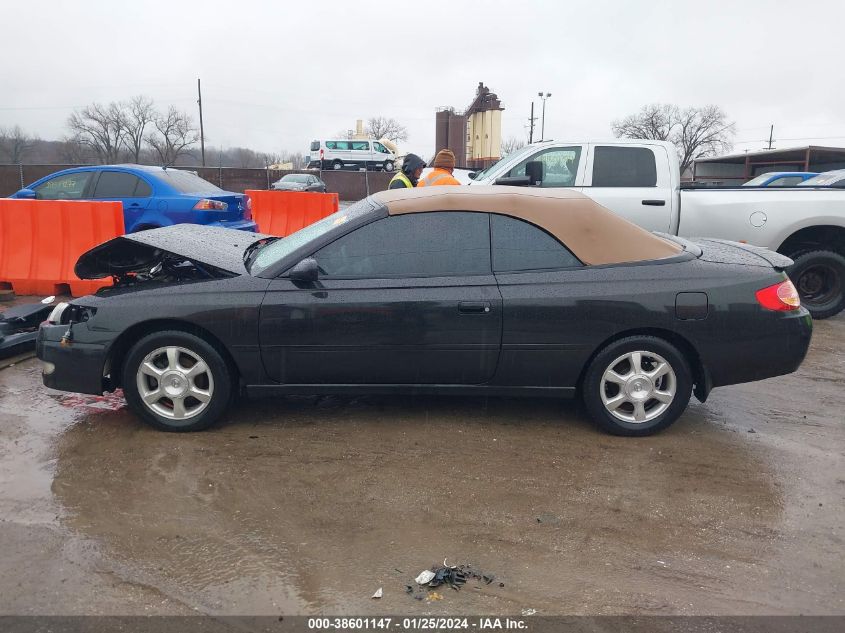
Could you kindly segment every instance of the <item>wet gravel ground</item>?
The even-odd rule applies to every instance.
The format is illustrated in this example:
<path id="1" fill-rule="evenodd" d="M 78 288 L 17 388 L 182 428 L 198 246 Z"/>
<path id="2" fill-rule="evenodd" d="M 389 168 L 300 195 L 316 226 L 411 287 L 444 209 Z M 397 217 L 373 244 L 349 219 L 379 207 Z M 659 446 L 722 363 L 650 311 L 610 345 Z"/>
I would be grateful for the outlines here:
<path id="1" fill-rule="evenodd" d="M 528 608 L 544 614 L 845 614 L 845 505 L 845 315 L 816 324 L 811 351 L 800 371 L 790 376 L 716 390 L 705 405 L 694 402 L 679 422 L 656 438 L 614 438 L 596 431 L 575 403 L 536 400 L 424 397 L 298 398 L 243 402 L 213 431 L 187 435 L 164 434 L 145 427 L 123 406 L 121 398 L 82 398 L 43 389 L 36 360 L 24 360 L 0 372 L 0 614 L 318 614 L 517 614 Z M 472 580 L 460 592 L 445 588 L 418 600 L 404 591 L 415 575 L 446 558 L 450 564 L 468 563 L 497 576 L 489 586 Z M 383 599 L 370 599 L 381 586 Z"/>

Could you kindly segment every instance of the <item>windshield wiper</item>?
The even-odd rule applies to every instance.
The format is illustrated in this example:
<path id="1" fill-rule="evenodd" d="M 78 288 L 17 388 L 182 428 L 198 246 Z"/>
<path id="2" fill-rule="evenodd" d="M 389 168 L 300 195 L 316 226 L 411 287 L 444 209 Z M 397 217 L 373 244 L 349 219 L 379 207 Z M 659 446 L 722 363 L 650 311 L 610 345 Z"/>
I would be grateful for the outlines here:
<path id="1" fill-rule="evenodd" d="M 259 240 L 250 245 L 244 252 L 243 258 L 244 260 L 244 265 L 248 272 L 251 272 L 251 266 L 257 256 L 264 247 L 271 243 L 276 241 L 281 238 L 273 237 Z"/>

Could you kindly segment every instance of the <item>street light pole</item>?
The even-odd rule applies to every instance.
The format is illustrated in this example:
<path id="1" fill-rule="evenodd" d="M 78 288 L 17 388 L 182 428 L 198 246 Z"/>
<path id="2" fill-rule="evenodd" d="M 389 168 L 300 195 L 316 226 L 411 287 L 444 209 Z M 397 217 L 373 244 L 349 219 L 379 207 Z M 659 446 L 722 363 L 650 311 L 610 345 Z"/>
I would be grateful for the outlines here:
<path id="1" fill-rule="evenodd" d="M 545 95 L 542 91 L 538 92 L 538 96 L 542 99 L 543 102 L 541 120 L 541 142 L 545 140 L 544 132 L 545 114 L 545 109 L 546 99 L 552 96 L 551 93 L 545 93 Z"/>

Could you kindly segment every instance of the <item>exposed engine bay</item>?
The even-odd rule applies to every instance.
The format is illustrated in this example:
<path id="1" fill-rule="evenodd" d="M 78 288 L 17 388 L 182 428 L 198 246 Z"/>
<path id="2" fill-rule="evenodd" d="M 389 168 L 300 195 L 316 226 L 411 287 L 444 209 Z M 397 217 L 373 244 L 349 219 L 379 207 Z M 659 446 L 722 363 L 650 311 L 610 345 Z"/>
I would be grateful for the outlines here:
<path id="1" fill-rule="evenodd" d="M 243 257 L 251 245 L 269 237 L 261 234 L 195 225 L 178 225 L 118 237 L 97 246 L 82 255 L 75 266 L 76 275 L 82 279 L 97 279 L 112 278 L 114 286 L 101 290 L 99 294 L 153 282 L 163 284 L 192 282 L 232 277 L 247 273 Z"/>
<path id="2" fill-rule="evenodd" d="M 176 283 L 224 278 L 236 276 L 234 274 L 206 264 L 200 264 L 185 257 L 157 249 L 150 249 L 146 247 L 149 251 L 142 257 L 132 259 L 128 258 L 117 266 L 112 265 L 113 288 L 126 288 L 149 282 L 156 282 L 161 284 Z"/>

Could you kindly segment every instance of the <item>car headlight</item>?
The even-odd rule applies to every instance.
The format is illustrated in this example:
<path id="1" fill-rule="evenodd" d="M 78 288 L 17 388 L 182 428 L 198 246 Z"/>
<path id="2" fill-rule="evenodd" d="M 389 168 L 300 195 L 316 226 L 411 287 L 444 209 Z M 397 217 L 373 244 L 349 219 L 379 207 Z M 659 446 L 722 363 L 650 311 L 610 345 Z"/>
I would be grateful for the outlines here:
<path id="1" fill-rule="evenodd" d="M 53 309 L 50 313 L 47 319 L 47 322 L 52 325 L 56 325 L 61 323 L 61 318 L 63 314 L 69 305 L 67 302 L 59 302 Z"/>
<path id="2" fill-rule="evenodd" d="M 52 325 L 71 324 L 82 323 L 86 322 L 96 314 L 97 309 L 66 302 L 61 302 L 55 306 L 48 317 L 47 322 Z"/>

